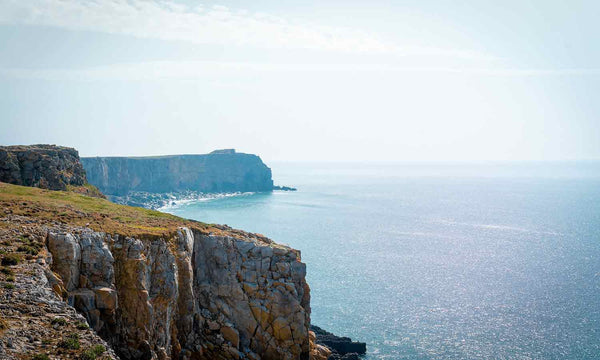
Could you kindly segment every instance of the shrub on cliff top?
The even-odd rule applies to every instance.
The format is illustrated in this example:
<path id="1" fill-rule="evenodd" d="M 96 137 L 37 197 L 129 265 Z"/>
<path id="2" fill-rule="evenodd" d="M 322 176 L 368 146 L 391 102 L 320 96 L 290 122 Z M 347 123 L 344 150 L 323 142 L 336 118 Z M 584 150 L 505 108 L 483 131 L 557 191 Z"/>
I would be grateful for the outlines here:
<path id="1" fill-rule="evenodd" d="M 106 351 L 106 347 L 100 344 L 96 345 L 92 348 L 97 355 L 104 353 Z"/>
<path id="2" fill-rule="evenodd" d="M 67 337 L 59 342 L 58 346 L 67 349 L 71 349 L 76 350 L 80 348 L 79 337 L 79 335 L 75 333 L 70 333 L 72 334 L 67 335 Z"/>
<path id="3" fill-rule="evenodd" d="M 85 330 L 89 328 L 88 324 L 84 322 L 79 322 L 76 324 L 76 328 L 79 330 Z"/>
<path id="4" fill-rule="evenodd" d="M 16 254 L 6 254 L 2 259 L 1 264 L 4 266 L 8 266 L 17 265 L 22 259 L 20 255 Z"/>
<path id="5" fill-rule="evenodd" d="M 81 354 L 80 359 L 81 360 L 96 360 L 97 356 L 91 349 L 89 349 L 87 350 Z"/>
<path id="6" fill-rule="evenodd" d="M 100 355 L 106 351 L 106 349 L 103 345 L 99 344 L 98 344 L 87 350 L 81 355 L 80 359 L 83 360 L 94 360 Z"/>
<path id="7" fill-rule="evenodd" d="M 32 255 L 37 255 L 39 251 L 38 249 L 29 245 L 22 245 L 17 248 L 17 251 Z"/>

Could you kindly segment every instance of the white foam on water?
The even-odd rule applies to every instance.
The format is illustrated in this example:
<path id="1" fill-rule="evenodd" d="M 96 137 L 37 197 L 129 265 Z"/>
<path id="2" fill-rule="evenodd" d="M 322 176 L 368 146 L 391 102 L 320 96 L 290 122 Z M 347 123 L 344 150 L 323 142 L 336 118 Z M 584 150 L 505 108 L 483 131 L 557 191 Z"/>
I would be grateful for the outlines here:
<path id="1" fill-rule="evenodd" d="M 177 195 L 173 194 L 169 204 L 163 206 L 157 209 L 157 210 L 165 212 L 196 202 L 204 202 L 217 200 L 226 198 L 235 197 L 247 196 L 254 195 L 256 192 L 235 192 L 231 193 L 196 193 L 188 194 L 182 197 L 178 197 Z"/>

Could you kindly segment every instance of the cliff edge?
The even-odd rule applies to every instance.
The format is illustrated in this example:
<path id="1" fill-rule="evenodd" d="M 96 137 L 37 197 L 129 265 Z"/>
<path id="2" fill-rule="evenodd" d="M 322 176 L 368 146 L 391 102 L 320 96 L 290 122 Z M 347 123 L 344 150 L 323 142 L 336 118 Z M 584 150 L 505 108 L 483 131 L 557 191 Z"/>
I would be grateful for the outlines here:
<path id="1" fill-rule="evenodd" d="M 0 183 L 0 244 L 3 268 L 0 277 L 5 285 L 0 291 L 0 352 L 4 358 L 30 358 L 39 352 L 54 358 L 79 357 L 78 352 L 88 346 L 107 344 L 116 351 L 107 350 L 106 357 L 128 359 L 310 359 L 310 291 L 305 279 L 306 267 L 301 261 L 299 251 L 277 244 L 261 235 L 248 233 L 223 226 L 205 224 L 146 209 L 119 205 L 100 199 L 69 192 L 60 192 Z M 75 335 L 65 330 L 70 326 L 75 329 L 76 314 L 68 312 L 71 307 L 83 315 L 91 329 Z M 77 349 L 69 348 L 72 336 L 77 337 Z M 56 304 L 62 299 L 68 308 L 58 309 Z M 55 317 L 66 319 L 63 325 L 53 323 Z M 40 294 L 31 295 L 32 287 Z"/>
<path id="2" fill-rule="evenodd" d="M 0 359 L 120 359 L 160 360 L 175 359 L 325 360 L 336 356 L 310 329 L 310 290 L 306 281 L 306 265 L 302 263 L 299 251 L 276 243 L 265 237 L 219 225 L 210 225 L 143 208 L 120 205 L 110 202 L 92 185 L 88 184 L 76 150 L 52 145 L 0 147 L 0 167 L 3 179 L 12 183 L 0 182 Z M 158 164 L 149 160 L 149 169 L 169 163 L 211 163 L 213 157 L 242 155 L 258 173 L 257 180 L 246 171 L 240 186 L 273 188 L 269 170 L 258 157 L 223 149 L 202 160 L 182 156 L 159 158 Z M 239 177 L 235 172 L 230 178 L 233 184 Z M 101 168 L 107 162 L 98 160 Z"/>

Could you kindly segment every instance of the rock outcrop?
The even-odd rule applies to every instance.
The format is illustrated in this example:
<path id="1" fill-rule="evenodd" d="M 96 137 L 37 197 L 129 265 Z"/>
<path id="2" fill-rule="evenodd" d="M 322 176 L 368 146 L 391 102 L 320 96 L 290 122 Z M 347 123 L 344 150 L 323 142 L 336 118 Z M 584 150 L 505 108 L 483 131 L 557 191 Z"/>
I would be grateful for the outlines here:
<path id="1" fill-rule="evenodd" d="M 310 339 L 317 345 L 325 346 L 330 352 L 327 358 L 329 360 L 347 360 L 358 359 L 358 354 L 366 354 L 366 343 L 360 342 L 355 342 L 351 339 L 347 337 L 340 337 L 328 332 L 317 326 L 311 324 L 310 331 L 314 336 L 314 340 Z M 317 346 L 313 346 L 313 350 L 317 348 Z"/>
<path id="2" fill-rule="evenodd" d="M 182 155 L 147 157 L 94 157 L 82 158 L 82 162 L 87 174 L 88 181 L 100 189 L 104 194 L 114 196 L 124 196 L 131 192 L 168 193 L 167 192 L 193 191 L 213 193 L 234 192 L 252 192 L 271 191 L 273 187 L 271 171 L 257 155 L 237 153 L 233 149 L 215 151 L 209 154 L 199 155 Z"/>
<path id="3" fill-rule="evenodd" d="M 40 145 L 20 146 L 0 146 L 0 181 L 13 184 L 38 187 L 53 190 L 66 190 L 68 185 L 81 186 L 86 183 L 86 176 L 77 151 L 72 148 L 49 145 Z"/>
<path id="4" fill-rule="evenodd" d="M 76 150 L 49 145 L 0 147 L 0 243 L 2 262 L 0 280 L 5 282 L 0 291 L 0 359 L 43 358 L 109 358 L 161 360 L 172 359 L 244 359 L 323 360 L 335 355 L 310 330 L 310 292 L 305 279 L 307 267 L 301 261 L 299 251 L 275 243 L 261 235 L 248 233 L 225 226 L 205 224 L 146 209 L 116 205 L 106 200 L 98 190 L 88 184 Z M 207 191 L 269 191 L 273 189 L 270 169 L 256 156 L 226 150 L 207 155 L 133 159 L 127 158 L 94 158 L 108 187 L 118 192 L 145 186 L 160 188 L 163 180 L 170 186 L 207 186 Z M 128 161 L 145 169 L 129 174 Z M 130 182 L 122 188 L 111 180 L 113 176 Z M 34 187 L 70 191 L 58 192 L 43 190 Z"/>
<path id="5" fill-rule="evenodd" d="M 111 235 L 86 229 L 51 229 L 47 236 L 47 245 L 52 257 L 52 269 L 59 275 L 53 285 L 54 289 L 65 296 L 69 304 L 84 314 L 92 328 L 113 346 L 117 353 L 124 359 L 308 359 L 310 350 L 309 328 L 310 320 L 309 289 L 305 279 L 306 270 L 298 251 L 251 235 L 245 238 L 216 235 L 189 228 L 180 228 L 173 240 L 156 237 L 140 238 Z"/>
<path id="6" fill-rule="evenodd" d="M 88 356 L 92 351 L 100 360 L 119 359 L 108 344 L 96 332 L 89 328 L 84 317 L 53 291 L 51 283 L 57 283 L 58 279 L 45 262 L 48 254 L 43 244 L 47 234 L 45 229 L 33 223 L 30 217 L 14 215 L 5 215 L 1 210 L 6 209 L 0 206 L 0 246 L 3 260 L 0 275 L 3 285 L 0 289 L 0 360 L 33 359 L 89 359 L 94 357 Z M 8 264 L 4 260 L 10 255 L 19 260 Z M 39 251 L 36 258 L 31 254 Z"/>

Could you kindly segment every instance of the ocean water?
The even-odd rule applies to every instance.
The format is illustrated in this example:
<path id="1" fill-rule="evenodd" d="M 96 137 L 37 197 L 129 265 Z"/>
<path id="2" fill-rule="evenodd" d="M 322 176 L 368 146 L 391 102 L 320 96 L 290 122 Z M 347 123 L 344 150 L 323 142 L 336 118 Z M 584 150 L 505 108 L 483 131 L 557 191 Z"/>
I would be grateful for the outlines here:
<path id="1" fill-rule="evenodd" d="M 332 332 L 366 342 L 370 359 L 600 359 L 600 162 L 575 163 L 423 164 L 271 164 L 276 184 L 298 187 L 298 192 L 276 192 L 272 194 L 249 194 L 180 204 L 165 210 L 181 216 L 212 223 L 220 223 L 262 234 L 301 250 L 311 290 L 312 322 Z"/>

